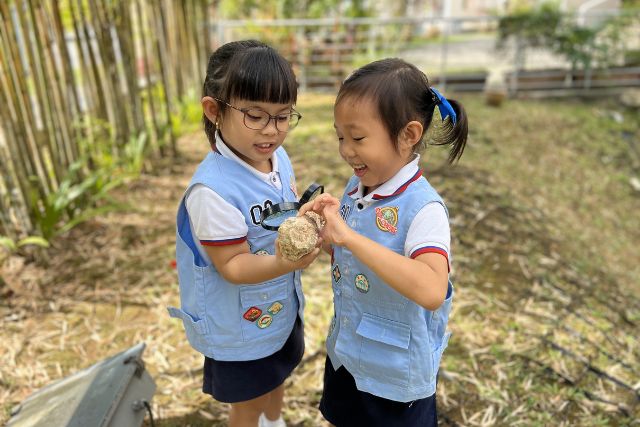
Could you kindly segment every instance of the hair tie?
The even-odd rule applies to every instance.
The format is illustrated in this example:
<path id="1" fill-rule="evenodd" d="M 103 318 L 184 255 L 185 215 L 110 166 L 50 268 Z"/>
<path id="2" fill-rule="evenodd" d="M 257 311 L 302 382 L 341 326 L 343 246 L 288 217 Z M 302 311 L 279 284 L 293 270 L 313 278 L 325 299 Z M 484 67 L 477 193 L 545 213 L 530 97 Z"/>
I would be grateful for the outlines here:
<path id="1" fill-rule="evenodd" d="M 436 105 L 439 109 L 440 113 L 443 123 L 447 117 L 450 117 L 453 125 L 455 125 L 457 120 L 457 116 L 453 108 L 446 98 L 439 93 L 436 89 L 431 87 L 430 89 L 434 97 L 433 101 L 438 103 Z"/>

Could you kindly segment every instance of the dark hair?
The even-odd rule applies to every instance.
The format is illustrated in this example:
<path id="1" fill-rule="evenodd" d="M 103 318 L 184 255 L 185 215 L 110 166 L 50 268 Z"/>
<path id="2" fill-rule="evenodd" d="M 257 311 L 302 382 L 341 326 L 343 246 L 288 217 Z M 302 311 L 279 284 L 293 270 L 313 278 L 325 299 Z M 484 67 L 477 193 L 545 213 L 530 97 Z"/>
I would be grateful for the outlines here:
<path id="1" fill-rule="evenodd" d="M 297 82 L 291 66 L 276 50 L 258 40 L 244 40 L 227 43 L 219 47 L 209 58 L 206 75 L 203 87 L 203 96 L 209 96 L 228 102 L 235 99 L 284 104 L 288 103 L 295 104 L 297 100 Z M 204 130 L 211 144 L 215 142 L 216 125 L 203 115 Z M 221 115 L 226 111 L 226 105 L 221 103 L 219 106 Z"/>
<path id="2" fill-rule="evenodd" d="M 375 104 L 381 120 L 397 149 L 398 137 L 409 121 L 419 121 L 424 128 L 420 143 L 416 145 L 416 152 L 426 145 L 425 136 L 433 117 L 434 109 L 437 104 L 426 75 L 415 66 L 399 58 L 387 58 L 370 63 L 356 70 L 345 79 L 340 88 L 335 102 L 335 106 L 345 98 L 372 99 Z M 452 99 L 448 99 L 457 116 L 457 120 L 454 126 L 450 120 L 446 121 L 447 125 L 430 134 L 431 139 L 430 144 L 437 145 L 451 145 L 448 162 L 452 163 L 460 158 L 465 148 L 468 130 L 467 116 L 462 104 Z"/>

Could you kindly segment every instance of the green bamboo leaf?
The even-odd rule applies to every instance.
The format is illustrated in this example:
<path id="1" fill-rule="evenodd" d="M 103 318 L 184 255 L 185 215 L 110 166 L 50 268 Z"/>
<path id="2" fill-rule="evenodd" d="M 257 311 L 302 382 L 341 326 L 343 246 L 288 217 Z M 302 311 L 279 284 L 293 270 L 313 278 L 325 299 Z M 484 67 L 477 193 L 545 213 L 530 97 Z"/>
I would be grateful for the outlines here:
<path id="1" fill-rule="evenodd" d="M 8 237 L 4 236 L 0 236 L 0 247 L 3 247 L 11 251 L 15 251 L 17 248 L 15 241 Z"/>
<path id="2" fill-rule="evenodd" d="M 30 236 L 25 238 L 18 241 L 17 246 L 18 248 L 23 246 L 32 245 L 39 246 L 44 248 L 48 248 L 50 245 L 48 241 L 42 237 L 38 236 Z"/>

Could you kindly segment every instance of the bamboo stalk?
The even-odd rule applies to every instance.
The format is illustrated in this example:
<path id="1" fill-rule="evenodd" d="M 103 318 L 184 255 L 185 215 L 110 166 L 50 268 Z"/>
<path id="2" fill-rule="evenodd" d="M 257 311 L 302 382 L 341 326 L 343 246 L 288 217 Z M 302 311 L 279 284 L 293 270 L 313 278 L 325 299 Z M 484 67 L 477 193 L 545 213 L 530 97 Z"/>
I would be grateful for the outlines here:
<path id="1" fill-rule="evenodd" d="M 131 131 L 136 135 L 144 130 L 144 120 L 143 116 L 137 77 L 137 69 L 132 22 L 130 17 L 131 13 L 131 6 L 129 2 L 120 1 L 118 4 L 119 8 L 119 17 L 116 24 L 116 29 L 120 43 L 120 50 L 122 54 L 122 65 L 124 72 L 125 82 L 127 89 L 128 101 L 126 106 L 132 122 Z"/>
<path id="2" fill-rule="evenodd" d="M 178 99 L 183 99 L 184 97 L 185 88 L 186 84 L 184 80 L 185 74 L 180 72 L 180 69 L 187 63 L 184 58 L 185 50 L 183 40 L 182 21 L 180 17 L 182 10 L 179 3 L 174 0 L 171 5 L 173 10 L 171 15 L 173 20 L 171 27 L 174 28 L 175 40 L 175 49 L 174 54 L 176 61 L 177 91 Z"/>
<path id="3" fill-rule="evenodd" d="M 148 99 L 147 102 L 151 116 L 151 121 L 153 126 L 152 139 L 153 142 L 156 146 L 163 157 L 164 154 L 164 150 L 159 141 L 159 131 L 157 117 L 153 100 L 153 95 L 150 70 L 150 63 L 148 57 L 148 50 L 147 41 L 144 29 L 142 14 L 143 12 L 141 4 L 141 0 L 135 0 L 137 13 L 136 14 L 138 26 L 140 30 L 141 44 L 141 51 L 144 65 L 146 81 L 146 86 Z"/>
<path id="4" fill-rule="evenodd" d="M 171 23 L 173 10 L 171 4 L 171 0 L 162 0 L 159 6 L 158 11 L 160 14 L 163 30 L 166 48 L 166 63 L 167 73 L 169 77 L 170 91 L 174 99 L 180 99 L 179 94 L 178 81 L 181 77 L 178 67 L 177 60 L 177 55 L 176 36 L 175 31 L 168 31 L 169 28 L 173 28 Z"/>
<path id="5" fill-rule="evenodd" d="M 100 29 L 97 33 L 97 39 L 100 47 L 101 61 L 106 78 L 105 83 L 109 87 L 116 128 L 116 139 L 119 145 L 125 144 L 128 140 L 128 136 L 130 132 L 129 120 L 127 118 L 126 109 L 118 107 L 116 99 L 122 97 L 122 83 L 117 68 L 117 64 L 112 35 L 111 26 L 114 20 L 106 1 L 95 1 L 89 3 L 92 9 L 92 17 L 94 17 L 94 27 Z"/>
<path id="6" fill-rule="evenodd" d="M 5 138 L 8 146 L 11 151 L 19 141 L 24 141 L 26 138 L 25 130 L 22 122 L 18 119 L 20 112 L 15 108 L 15 96 L 10 85 L 10 80 L 4 60 L 9 61 L 9 56 L 5 53 L 4 43 L 0 43 L 0 117 L 3 128 L 9 134 L 9 138 Z M 18 181 L 26 186 L 27 178 L 31 171 L 31 165 L 23 154 L 22 150 L 15 150 L 12 154 L 13 162 L 15 166 L 22 174 L 23 180 Z M 2 21 L 0 21 L 0 37 L 3 37 L 3 28 Z"/>
<path id="7" fill-rule="evenodd" d="M 207 65 L 209 52 L 211 51 L 211 37 L 210 22 L 209 22 L 211 2 L 208 0 L 201 0 L 202 16 L 202 22 L 204 26 L 204 42 L 200 54 L 201 62 L 199 68 L 199 82 L 203 82 L 206 75 L 206 67 Z"/>
<path id="8" fill-rule="evenodd" d="M 164 89 L 165 118 L 169 141 L 172 154 L 175 155 L 177 150 L 176 145 L 176 141 L 171 122 L 171 113 L 173 110 L 171 100 L 170 91 L 165 64 L 167 63 L 166 58 L 166 44 L 164 39 L 161 35 L 166 33 L 162 31 L 162 18 L 159 16 L 157 11 L 154 13 L 155 8 L 151 8 L 152 14 L 149 15 L 149 24 L 151 28 L 155 28 L 154 33 L 158 36 L 154 37 L 154 43 L 156 50 L 156 54 L 160 64 L 159 68 Z"/>
<path id="9" fill-rule="evenodd" d="M 14 170 L 11 165 L 11 156 L 6 154 L 5 150 L 0 150 L 0 169 L 5 171 L 0 177 L 0 209 L 0 224 L 1 226 L 0 235 L 5 235 L 15 241 L 26 234 L 25 232 L 31 228 L 31 223 L 28 214 L 28 210 L 19 186 L 16 182 L 19 178 L 15 175 Z M 0 129 L 0 142 L 6 138 L 2 129 Z"/>
<path id="10" fill-rule="evenodd" d="M 110 55 L 111 45 L 107 39 L 110 39 L 108 26 L 105 24 L 100 12 L 100 1 L 88 1 L 89 10 L 85 16 L 91 25 L 94 32 L 95 46 L 93 52 L 96 72 L 100 77 L 100 84 L 105 92 L 104 97 L 111 127 L 110 131 L 111 133 L 112 146 L 115 152 L 119 151 L 118 145 L 124 141 L 123 131 L 121 124 L 120 109 L 116 107 L 115 97 L 116 91 L 112 75 L 114 58 Z"/>
<path id="11" fill-rule="evenodd" d="M 17 39 L 11 23 L 9 9 L 5 2 L 0 2 L 0 15 L 2 15 L 2 25 L 0 29 L 0 39 L 6 44 L 3 57 L 6 57 L 8 62 L 7 67 L 11 76 L 10 90 L 14 101 L 18 106 L 19 116 L 16 123 L 21 127 L 25 136 L 24 143 L 20 145 L 20 149 L 26 151 L 21 155 L 28 160 L 29 168 L 29 176 L 37 176 L 37 187 L 41 197 L 45 197 L 49 192 L 52 186 L 50 179 L 43 166 L 40 154 L 37 149 L 38 141 L 31 125 L 35 123 L 35 118 L 28 93 L 28 88 L 24 78 L 26 74 L 15 45 L 9 42 Z"/>
<path id="12" fill-rule="evenodd" d="M 49 155 L 52 159 L 49 163 L 53 168 L 54 189 L 62 172 L 60 167 L 61 161 L 58 146 L 57 135 L 52 131 L 47 133 L 46 129 L 55 129 L 51 103 L 43 74 L 42 57 L 42 51 L 37 44 L 37 38 L 35 26 L 32 17 L 27 17 L 29 7 L 28 3 L 24 2 L 16 5 L 17 14 L 21 29 L 24 49 L 20 50 L 28 62 L 29 69 L 25 72 L 25 76 L 30 76 L 34 83 L 36 101 L 33 106 L 38 110 L 33 112 L 35 120 L 30 123 L 36 136 L 40 153 Z M 37 125 L 40 120 L 43 126 Z"/>
<path id="13" fill-rule="evenodd" d="M 46 4 L 46 0 L 37 0 L 36 18 L 35 22 L 40 34 L 42 38 L 41 42 L 45 47 L 49 55 L 44 55 L 45 59 L 46 69 L 49 73 L 49 77 L 53 79 L 51 83 L 55 107 L 54 114 L 58 118 L 62 140 L 62 147 L 67 167 L 73 163 L 76 158 L 74 147 L 72 127 L 73 119 L 71 102 L 69 99 L 69 94 L 66 89 L 66 85 L 65 74 L 62 68 L 63 59 L 61 54 L 60 47 L 55 38 L 55 25 L 53 21 L 52 15 L 47 9 Z"/>
<path id="14" fill-rule="evenodd" d="M 51 13 L 54 24 L 53 28 L 61 54 L 60 60 L 64 71 L 63 75 L 65 86 L 64 92 L 66 101 L 65 103 L 68 107 L 68 120 L 70 120 L 73 131 L 73 142 L 71 146 L 73 158 L 75 159 L 79 158 L 78 141 L 83 136 L 83 132 L 74 125 L 75 119 L 81 115 L 80 100 L 79 94 L 73 71 L 70 53 L 68 48 L 60 11 L 61 3 L 56 0 L 51 0 L 50 5 Z"/>
<path id="15" fill-rule="evenodd" d="M 86 139 L 86 143 L 79 144 L 80 155 L 88 159 L 88 169 L 92 169 L 93 159 L 95 155 L 95 149 L 94 120 L 92 117 L 92 111 L 94 111 L 98 117 L 105 117 L 101 113 L 102 106 L 96 101 L 97 83 L 88 65 L 89 61 L 86 43 L 80 27 L 79 16 L 79 12 L 77 12 L 74 0 L 68 0 L 69 7 L 75 38 L 75 44 L 78 54 L 80 87 L 85 104 L 84 109 L 80 103 L 82 125 Z M 94 150 L 90 149 L 94 146 Z"/>
<path id="16" fill-rule="evenodd" d="M 28 177 L 25 167 L 24 159 L 21 158 L 21 153 L 16 149 L 16 145 L 20 140 L 16 134 L 12 119 L 11 103 L 9 97 L 9 91 L 4 89 L 8 86 L 2 60 L 0 63 L 0 135 L 3 136 L 9 161 L 1 168 L 8 175 L 12 173 L 15 174 L 15 179 L 7 178 L 6 183 L 10 198 L 15 199 L 13 206 L 18 206 L 22 209 L 21 222 L 22 229 L 32 230 L 32 221 L 35 217 L 31 201 L 27 196 L 29 194 Z"/>
<path id="17" fill-rule="evenodd" d="M 191 88 L 195 86 L 200 75 L 199 48 L 200 40 L 201 36 L 199 32 L 199 26 L 196 11 L 196 0 L 190 0 L 186 3 L 185 18 L 185 29 L 187 32 L 187 39 L 189 47 L 190 59 L 192 70 L 189 74 L 190 78 L 190 82 L 189 87 Z"/>
<path id="18" fill-rule="evenodd" d="M 195 2 L 198 0 L 189 0 L 185 2 L 185 28 L 187 32 L 187 39 L 189 46 L 189 51 L 191 58 L 192 71 L 190 74 L 190 87 L 194 87 L 195 83 L 195 80 L 199 78 L 200 71 L 199 52 L 200 36 L 198 31 L 199 27 L 196 11 L 196 7 Z"/>
<path id="19" fill-rule="evenodd" d="M 56 188 L 62 178 L 64 171 L 73 162 L 73 155 L 70 150 L 68 123 L 60 93 L 60 89 L 57 84 L 60 80 L 53 59 L 54 53 L 51 48 L 51 44 L 47 32 L 43 30 L 47 28 L 42 15 L 41 0 L 27 0 L 29 10 L 34 42 L 32 46 L 35 50 L 33 54 L 37 68 L 38 77 L 42 80 L 40 87 L 42 91 L 38 99 L 50 121 L 49 129 L 45 129 L 45 133 L 50 135 L 51 144 L 49 148 L 50 154 L 56 160 L 52 160 L 52 166 L 56 176 Z"/>
<path id="20" fill-rule="evenodd" d="M 109 109 L 105 95 L 107 89 L 104 85 L 104 78 L 101 76 L 94 49 L 91 36 L 89 30 L 88 20 L 82 4 L 82 0 L 77 0 L 77 9 L 79 13 L 80 22 L 82 23 L 81 27 L 86 45 L 86 53 L 88 61 L 88 67 L 93 80 L 95 82 L 94 93 L 98 101 L 95 105 L 99 113 L 99 117 L 113 124 L 113 120 L 110 107 Z"/>

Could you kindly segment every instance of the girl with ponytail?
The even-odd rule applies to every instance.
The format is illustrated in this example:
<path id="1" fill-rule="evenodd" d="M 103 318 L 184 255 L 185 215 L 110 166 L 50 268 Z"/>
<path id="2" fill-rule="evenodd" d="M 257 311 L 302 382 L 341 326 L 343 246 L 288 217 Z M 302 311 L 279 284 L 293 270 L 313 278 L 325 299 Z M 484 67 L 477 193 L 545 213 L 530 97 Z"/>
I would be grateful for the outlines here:
<path id="1" fill-rule="evenodd" d="M 441 357 L 450 336 L 446 329 L 454 291 L 449 278 L 451 254 L 448 212 L 442 199 L 424 176 L 419 166 L 420 153 L 426 144 L 450 145 L 449 162 L 455 162 L 462 154 L 467 140 L 467 118 L 462 104 L 444 97 L 430 85 L 427 76 L 413 65 L 399 59 L 392 58 L 373 62 L 353 72 L 341 85 L 334 107 L 334 124 L 338 138 L 340 155 L 353 169 L 353 177 L 349 180 L 341 200 L 325 193 L 303 206 L 299 212 L 316 211 L 327 221 L 321 233 L 327 251 L 332 254 L 331 271 L 335 313 L 328 333 L 323 395 L 319 406 L 323 416 L 334 426 L 437 426 L 435 398 L 436 379 Z"/>

